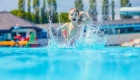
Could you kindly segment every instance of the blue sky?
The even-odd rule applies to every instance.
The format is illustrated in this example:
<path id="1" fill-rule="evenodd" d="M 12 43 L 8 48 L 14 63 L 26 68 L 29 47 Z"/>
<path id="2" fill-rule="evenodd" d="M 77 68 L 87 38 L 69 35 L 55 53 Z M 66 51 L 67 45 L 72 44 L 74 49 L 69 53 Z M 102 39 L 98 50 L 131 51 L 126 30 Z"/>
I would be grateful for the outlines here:
<path id="1" fill-rule="evenodd" d="M 15 9 L 19 8 L 18 7 L 17 3 L 18 5 L 18 0 L 0 0 L 0 11 L 9 11 Z M 76 0 L 57 0 L 58 5 L 57 3 L 58 7 L 58 11 L 63 12 L 68 12 L 69 10 L 70 9 L 74 7 L 74 1 Z M 115 19 L 118 20 L 120 19 L 119 13 L 120 7 L 120 0 L 114 0 L 115 2 Z M 102 0 L 97 0 L 97 4 L 98 16 L 99 21 L 101 18 L 101 7 L 102 3 L 101 5 Z M 140 6 L 140 0 L 130 0 L 130 1 L 132 4 L 132 6 Z M 84 5 L 84 9 L 87 10 L 88 9 L 89 1 L 90 0 L 83 0 Z M 112 0 L 108 0 L 110 1 Z"/>

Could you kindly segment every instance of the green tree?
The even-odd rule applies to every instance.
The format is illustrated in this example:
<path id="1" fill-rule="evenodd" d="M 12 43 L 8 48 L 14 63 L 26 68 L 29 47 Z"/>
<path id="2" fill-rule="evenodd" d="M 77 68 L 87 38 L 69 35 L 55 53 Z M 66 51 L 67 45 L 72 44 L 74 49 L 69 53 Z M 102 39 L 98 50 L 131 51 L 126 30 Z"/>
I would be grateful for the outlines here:
<path id="1" fill-rule="evenodd" d="M 57 23 L 58 21 L 58 13 L 54 13 L 52 17 L 52 21 L 53 23 Z"/>
<path id="2" fill-rule="evenodd" d="M 18 10 L 14 9 L 16 10 L 11 10 L 10 13 L 18 17 L 23 18 L 23 14 L 20 13 L 23 13 L 25 14 L 25 12 L 21 10 Z"/>
<path id="3" fill-rule="evenodd" d="M 56 0 L 52 0 L 53 9 L 53 13 L 57 13 L 57 5 Z"/>
<path id="4" fill-rule="evenodd" d="M 57 9 L 57 5 L 56 0 L 52 0 L 53 10 L 53 16 L 51 17 L 53 17 L 52 21 L 53 23 L 57 23 L 58 21 L 58 16 Z"/>
<path id="5" fill-rule="evenodd" d="M 10 11 L 10 13 L 18 17 L 23 18 L 29 21 L 34 22 L 36 21 L 32 20 L 32 18 L 36 17 L 34 16 L 36 15 L 31 13 L 31 9 L 30 4 L 31 0 L 28 0 L 28 3 L 27 12 L 25 12 L 25 1 L 23 0 L 19 0 L 18 5 L 18 11 L 17 9 L 13 10 Z"/>
<path id="6" fill-rule="evenodd" d="M 18 16 L 22 18 L 25 18 L 26 17 L 25 12 L 25 0 L 19 0 L 18 3 L 18 8 L 19 12 L 18 10 Z"/>
<path id="7" fill-rule="evenodd" d="M 131 7 L 131 2 L 130 4 L 129 0 L 122 0 L 120 1 L 121 3 L 121 7 Z M 131 19 L 133 17 L 130 15 L 121 15 L 121 19 Z"/>
<path id="8" fill-rule="evenodd" d="M 83 6 L 83 1 L 81 0 L 75 0 L 75 9 L 76 7 L 79 11 L 83 11 L 84 9 L 83 8 L 84 4 Z"/>
<path id="9" fill-rule="evenodd" d="M 28 10 L 26 14 L 26 19 L 30 21 L 32 21 L 31 12 L 31 5 L 30 7 L 31 0 L 28 0 Z"/>
<path id="10" fill-rule="evenodd" d="M 109 20 L 109 1 L 107 0 L 103 0 L 102 3 L 102 19 L 103 21 L 108 20 Z"/>
<path id="11" fill-rule="evenodd" d="M 60 15 L 60 21 L 61 23 L 70 22 L 70 20 L 68 18 L 68 13 L 64 12 L 61 12 Z"/>
<path id="12" fill-rule="evenodd" d="M 21 10 L 25 11 L 25 0 L 19 0 L 18 3 L 18 9 Z"/>
<path id="13" fill-rule="evenodd" d="M 131 2 L 130 4 L 129 0 L 121 0 L 121 7 L 131 7 Z"/>
<path id="14" fill-rule="evenodd" d="M 51 0 L 47 0 L 48 4 L 47 11 L 48 15 L 52 15 L 52 10 L 53 6 L 52 5 L 52 1 Z"/>
<path id="15" fill-rule="evenodd" d="M 38 24 L 39 23 L 40 23 L 39 11 L 40 7 L 39 9 L 40 3 L 40 1 L 38 0 L 33 0 L 33 8 L 35 12 L 35 15 L 33 19 L 35 19 L 33 21 Z"/>
<path id="16" fill-rule="evenodd" d="M 112 16 L 112 20 L 114 20 L 115 15 L 114 6 L 115 8 L 114 0 L 112 0 L 111 3 L 111 8 Z"/>
<path id="17" fill-rule="evenodd" d="M 11 10 L 10 13 L 14 15 L 19 17 L 18 14 L 19 10 L 15 9 L 16 10 Z"/>
<path id="18" fill-rule="evenodd" d="M 46 0 L 43 0 L 43 2 L 41 10 L 41 23 L 44 23 L 42 24 L 47 23 L 48 23 L 47 11 L 46 13 L 47 9 L 46 11 Z"/>
<path id="19" fill-rule="evenodd" d="M 89 3 L 90 3 L 88 12 L 92 18 L 94 20 L 92 21 L 97 21 L 97 11 L 96 7 L 97 5 L 96 0 L 90 0 Z"/>
<path id="20" fill-rule="evenodd" d="M 52 23 L 54 23 L 58 22 L 58 16 L 57 9 L 57 5 L 56 0 L 48 0 L 48 10 L 47 8 L 48 15 L 52 21 Z"/>
<path id="21" fill-rule="evenodd" d="M 18 17 L 21 17 L 20 13 L 19 15 L 19 10 L 14 9 L 16 10 L 11 10 L 10 13 Z M 31 14 L 31 18 L 34 18 L 35 15 L 33 14 Z M 32 20 L 31 22 L 36 22 Z M 26 12 L 25 12 L 26 14 L 28 13 Z M 27 20 L 27 19 L 26 18 L 26 20 Z"/>

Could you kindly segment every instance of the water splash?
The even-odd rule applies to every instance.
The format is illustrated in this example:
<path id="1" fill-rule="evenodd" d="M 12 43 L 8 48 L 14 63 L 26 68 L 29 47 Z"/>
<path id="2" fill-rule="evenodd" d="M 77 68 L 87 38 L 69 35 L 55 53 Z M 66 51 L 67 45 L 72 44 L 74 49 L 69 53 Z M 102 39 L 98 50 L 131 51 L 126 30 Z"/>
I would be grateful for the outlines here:
<path id="1" fill-rule="evenodd" d="M 77 47 L 80 48 L 78 47 L 83 48 L 89 48 L 87 49 L 92 48 L 100 48 L 104 47 L 104 46 L 106 42 L 106 34 L 105 36 L 104 32 L 100 31 L 100 25 L 96 26 L 96 27 L 91 24 L 88 24 L 87 27 L 86 31 L 87 30 L 85 34 L 87 35 L 83 38 L 82 37 L 83 33 L 82 35 L 79 36 L 81 36 L 79 40 L 78 40 L 76 44 L 79 44 L 75 47 Z"/>
<path id="2" fill-rule="evenodd" d="M 50 39 L 48 41 L 48 46 L 52 48 L 56 48 L 57 46 L 57 42 L 56 44 L 55 38 L 52 31 L 52 20 L 50 16 L 49 17 L 49 23 L 50 21 L 49 26 L 48 32 L 49 30 L 49 35 Z"/>
<path id="3" fill-rule="evenodd" d="M 74 44 L 75 45 L 70 46 L 68 42 L 66 42 L 66 41 L 61 33 L 61 29 L 60 16 L 60 12 L 59 10 L 58 16 L 59 24 L 57 28 L 55 28 L 52 26 L 52 20 L 51 15 L 53 15 L 48 13 L 49 17 L 49 29 L 47 31 L 50 33 L 48 34 L 49 38 L 47 48 L 49 48 L 50 50 L 50 48 L 54 49 L 57 48 L 55 49 L 60 48 L 72 48 L 79 49 L 83 49 L 87 48 L 85 49 L 96 48 L 101 48 L 105 46 L 106 41 L 106 37 L 107 35 L 103 33 L 105 32 L 101 31 L 100 32 L 100 27 L 102 23 L 98 24 L 100 25 L 94 26 L 93 24 L 89 24 L 85 26 L 83 24 L 81 29 L 80 31 L 80 35 L 79 37 Z M 51 29 L 54 28 L 55 30 L 57 34 L 55 35 L 52 33 L 55 32 Z M 89 10 L 85 11 L 88 12 L 88 11 Z"/>
<path id="4" fill-rule="evenodd" d="M 86 49 L 99 48 L 103 48 L 105 46 L 106 40 L 106 36 L 103 31 L 100 31 L 100 24 L 97 26 L 93 26 L 92 24 L 88 24 L 85 28 L 84 24 L 82 27 L 84 28 L 81 28 L 80 35 L 79 37 L 74 44 L 74 45 L 71 46 L 66 43 L 62 45 L 60 42 L 65 42 L 62 40 L 63 41 L 59 41 L 62 39 L 58 39 L 62 37 L 62 35 L 59 35 L 61 31 L 60 32 L 61 26 L 59 25 L 60 26 L 56 29 L 57 33 L 57 36 L 54 36 L 52 32 L 53 31 L 50 31 L 50 35 L 48 36 L 50 36 L 50 40 L 48 41 L 50 41 L 48 46 L 46 47 L 50 48 L 54 48 L 52 49 L 57 48 L 67 48 L 82 49 Z M 50 26 L 49 28 L 53 27 L 52 26 L 50 23 L 49 27 Z M 86 32 L 83 31 L 86 30 Z M 83 36 L 84 34 L 84 38 Z"/>

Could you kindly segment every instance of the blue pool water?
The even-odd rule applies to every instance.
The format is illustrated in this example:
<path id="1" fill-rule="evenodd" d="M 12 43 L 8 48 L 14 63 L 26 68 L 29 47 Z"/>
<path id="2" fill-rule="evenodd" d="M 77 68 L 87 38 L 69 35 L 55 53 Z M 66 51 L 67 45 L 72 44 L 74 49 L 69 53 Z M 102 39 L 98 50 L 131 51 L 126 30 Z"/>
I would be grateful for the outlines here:
<path id="1" fill-rule="evenodd" d="M 87 49 L 61 48 L 54 49 L 40 48 L 0 48 L 0 79 L 3 80 L 140 80 L 140 48 L 135 48 L 111 47 L 108 47 L 104 48 Z"/>

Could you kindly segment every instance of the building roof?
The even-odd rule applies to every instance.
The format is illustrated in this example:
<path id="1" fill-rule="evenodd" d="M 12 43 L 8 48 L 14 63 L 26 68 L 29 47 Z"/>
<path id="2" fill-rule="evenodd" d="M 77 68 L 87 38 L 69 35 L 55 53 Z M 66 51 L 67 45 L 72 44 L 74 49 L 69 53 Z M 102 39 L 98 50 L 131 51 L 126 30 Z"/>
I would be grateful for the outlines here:
<path id="1" fill-rule="evenodd" d="M 14 14 L 10 14 L 9 12 L 0 12 L 0 30 L 9 30 L 12 26 L 16 26 L 17 23 L 19 27 L 20 26 L 25 27 L 30 26 L 35 26 L 35 24 L 23 19 L 13 15 Z"/>
<path id="2" fill-rule="evenodd" d="M 115 20 L 109 21 L 97 22 L 93 22 L 93 24 L 98 25 L 96 24 L 107 25 L 113 25 L 117 24 L 115 25 L 120 24 L 129 24 L 140 23 L 140 19 L 125 19 L 121 20 Z"/>

